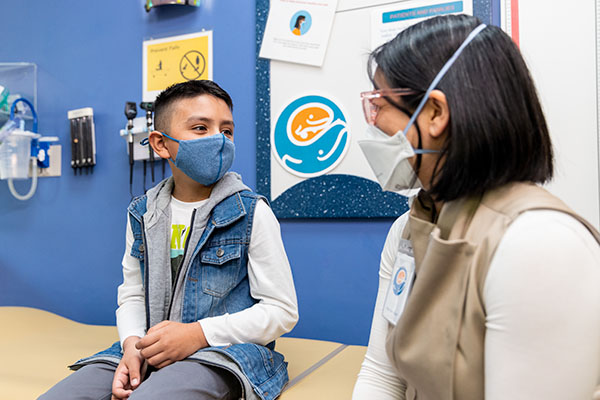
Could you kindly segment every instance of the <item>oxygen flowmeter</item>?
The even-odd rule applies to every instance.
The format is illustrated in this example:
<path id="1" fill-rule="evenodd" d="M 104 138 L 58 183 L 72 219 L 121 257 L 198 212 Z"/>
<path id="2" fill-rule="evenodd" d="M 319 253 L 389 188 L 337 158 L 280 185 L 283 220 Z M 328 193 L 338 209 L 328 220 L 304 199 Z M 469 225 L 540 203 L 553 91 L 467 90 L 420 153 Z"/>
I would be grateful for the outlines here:
<path id="1" fill-rule="evenodd" d="M 51 142 L 58 142 L 58 137 L 43 137 L 37 133 L 37 114 L 32 104 L 24 98 L 19 98 L 13 102 L 10 111 L 10 119 L 0 130 L 0 179 L 7 179 L 10 193 L 19 200 L 27 200 L 33 196 L 37 187 L 38 168 L 49 168 L 49 148 Z M 25 130 L 25 121 L 14 114 L 17 104 L 22 102 L 30 108 L 33 118 L 33 132 Z M 22 195 L 15 190 L 13 180 L 18 179 L 27 179 L 31 170 L 32 181 L 28 194 Z"/>

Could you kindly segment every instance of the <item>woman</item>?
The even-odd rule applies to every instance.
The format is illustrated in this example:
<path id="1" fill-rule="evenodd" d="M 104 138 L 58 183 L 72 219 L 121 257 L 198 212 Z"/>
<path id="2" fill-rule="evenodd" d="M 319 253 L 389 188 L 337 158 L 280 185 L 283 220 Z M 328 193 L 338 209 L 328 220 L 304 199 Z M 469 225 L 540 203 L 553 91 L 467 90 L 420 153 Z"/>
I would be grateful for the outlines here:
<path id="1" fill-rule="evenodd" d="M 373 52 L 369 65 L 376 67 L 371 75 L 375 90 L 362 94 L 365 116 L 370 126 L 369 136 L 359 144 L 384 189 L 398 191 L 421 188 L 409 211 L 393 224 L 382 252 L 379 287 L 368 348 L 354 392 L 354 399 L 478 400 L 483 399 L 591 399 L 600 377 L 600 233 L 556 198 L 537 185 L 551 180 L 553 172 L 552 147 L 545 119 L 530 74 L 515 44 L 498 27 L 481 25 L 476 18 L 462 15 L 432 18 L 409 28 Z"/>
<path id="2" fill-rule="evenodd" d="M 306 18 L 304 15 L 299 15 L 296 20 L 295 25 L 294 23 L 294 28 L 292 31 L 293 34 L 299 36 L 303 35 L 301 30 Z"/>

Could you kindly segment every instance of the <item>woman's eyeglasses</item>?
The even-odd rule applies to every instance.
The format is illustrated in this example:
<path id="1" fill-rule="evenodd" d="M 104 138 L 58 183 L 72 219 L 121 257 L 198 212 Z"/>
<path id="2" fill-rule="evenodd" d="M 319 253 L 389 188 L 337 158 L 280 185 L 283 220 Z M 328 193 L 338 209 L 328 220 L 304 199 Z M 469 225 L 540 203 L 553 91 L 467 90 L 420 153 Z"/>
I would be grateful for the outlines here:
<path id="1" fill-rule="evenodd" d="M 377 115 L 379 108 L 372 100 L 383 97 L 388 97 L 394 95 L 412 95 L 418 93 L 412 89 L 396 88 L 390 88 L 388 89 L 382 89 L 363 92 L 360 95 L 362 103 L 363 109 L 364 114 L 366 122 L 370 125 L 374 125 L 376 120 Z"/>

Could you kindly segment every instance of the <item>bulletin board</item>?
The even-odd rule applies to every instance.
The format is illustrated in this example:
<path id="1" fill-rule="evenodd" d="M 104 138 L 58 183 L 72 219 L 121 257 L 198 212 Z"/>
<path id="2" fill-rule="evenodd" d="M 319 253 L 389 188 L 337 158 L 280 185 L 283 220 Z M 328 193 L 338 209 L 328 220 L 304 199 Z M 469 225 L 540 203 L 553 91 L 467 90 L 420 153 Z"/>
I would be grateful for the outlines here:
<path id="1" fill-rule="evenodd" d="M 437 1 L 421 0 L 392 1 L 378 0 L 339 0 L 323 66 L 319 67 L 258 58 L 269 9 L 269 0 L 256 0 L 256 15 L 257 63 L 256 67 L 257 191 L 268 198 L 277 218 L 384 218 L 397 217 L 408 210 L 408 199 L 396 193 L 382 191 L 357 143 L 364 136 L 367 126 L 364 120 L 359 96 L 360 92 L 373 89 L 366 71 L 368 55 L 386 37 L 388 25 L 419 23 L 421 14 L 429 17 L 446 13 L 461 12 L 474 15 L 487 24 L 492 24 L 492 0 Z"/>

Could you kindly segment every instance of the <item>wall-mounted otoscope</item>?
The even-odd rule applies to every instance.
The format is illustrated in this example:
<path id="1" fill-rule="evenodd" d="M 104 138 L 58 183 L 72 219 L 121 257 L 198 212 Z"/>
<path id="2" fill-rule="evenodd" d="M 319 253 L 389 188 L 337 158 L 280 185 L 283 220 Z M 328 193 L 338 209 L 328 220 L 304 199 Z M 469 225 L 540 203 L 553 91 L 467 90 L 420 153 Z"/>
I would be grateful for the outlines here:
<path id="1" fill-rule="evenodd" d="M 140 108 L 146 111 L 146 120 L 148 138 L 153 126 L 153 120 L 154 102 L 140 102 Z M 154 152 L 151 146 L 148 145 L 151 174 L 152 183 L 154 184 L 155 180 L 154 169 Z M 145 176 L 144 178 L 144 185 L 145 183 Z"/>
<path id="2" fill-rule="evenodd" d="M 134 162 L 133 147 L 133 131 L 134 124 L 133 120 L 137 115 L 137 106 L 135 102 L 126 102 L 124 113 L 128 121 L 127 128 L 127 135 L 129 155 L 130 175 L 130 193 L 133 197 L 132 191 L 133 177 L 133 166 Z"/>

